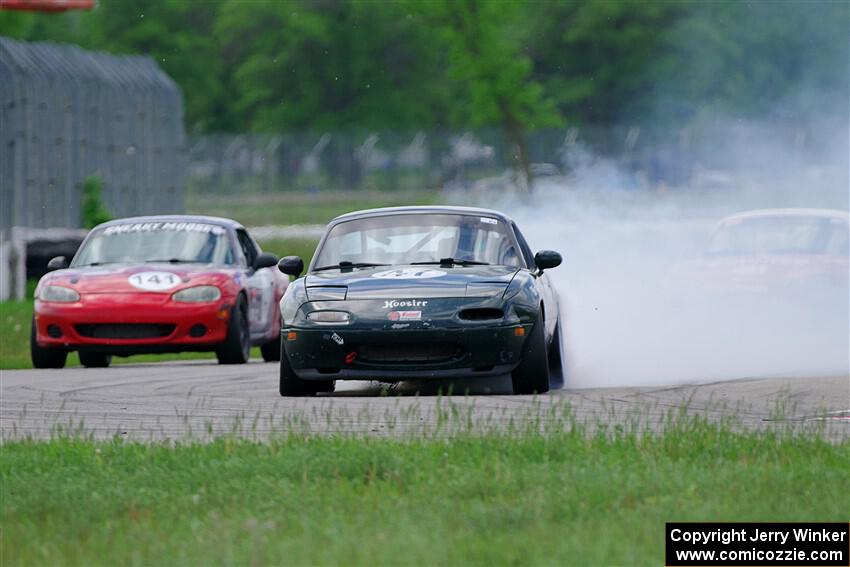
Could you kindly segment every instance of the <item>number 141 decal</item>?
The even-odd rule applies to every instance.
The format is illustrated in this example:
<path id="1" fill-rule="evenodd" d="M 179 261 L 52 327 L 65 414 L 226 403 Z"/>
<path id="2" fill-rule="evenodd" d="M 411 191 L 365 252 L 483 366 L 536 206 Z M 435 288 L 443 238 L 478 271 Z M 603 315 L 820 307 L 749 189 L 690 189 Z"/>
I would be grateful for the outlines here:
<path id="1" fill-rule="evenodd" d="M 170 289 L 176 286 L 181 282 L 181 278 L 174 273 L 161 271 L 147 271 L 134 274 L 128 278 L 128 282 L 135 288 L 147 291 L 162 291 Z"/>

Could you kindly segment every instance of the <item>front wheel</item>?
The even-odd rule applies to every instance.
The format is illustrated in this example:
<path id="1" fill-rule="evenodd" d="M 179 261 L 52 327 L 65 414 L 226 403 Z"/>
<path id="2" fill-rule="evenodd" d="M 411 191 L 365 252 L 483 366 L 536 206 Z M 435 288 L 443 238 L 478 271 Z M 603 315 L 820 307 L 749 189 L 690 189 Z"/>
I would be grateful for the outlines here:
<path id="1" fill-rule="evenodd" d="M 550 378 L 550 384 L 552 388 L 558 389 L 563 388 L 565 381 L 562 353 L 562 343 L 560 327 L 560 321 L 557 321 L 552 341 L 548 350 L 548 358 Z"/>
<path id="2" fill-rule="evenodd" d="M 36 323 L 33 317 L 31 329 L 30 346 L 31 361 L 34 368 L 39 369 L 58 369 L 65 367 L 67 356 L 67 351 L 61 349 L 47 348 L 38 345 L 36 338 Z"/>
<path id="3" fill-rule="evenodd" d="M 248 313 L 248 306 L 246 298 L 240 294 L 231 312 L 226 339 L 216 351 L 217 358 L 220 364 L 244 364 L 250 359 L 250 335 Z"/>
<path id="4" fill-rule="evenodd" d="M 545 326 L 541 313 L 533 326 L 531 332 L 527 338 L 523 350 L 522 359 L 519 365 L 511 374 L 514 394 L 541 394 L 549 391 L 549 364 L 545 333 Z"/>
<path id="5" fill-rule="evenodd" d="M 109 366 L 111 362 L 112 356 L 100 353 L 79 351 L 78 355 L 79 355 L 80 362 L 84 367 L 91 368 L 105 368 Z"/>

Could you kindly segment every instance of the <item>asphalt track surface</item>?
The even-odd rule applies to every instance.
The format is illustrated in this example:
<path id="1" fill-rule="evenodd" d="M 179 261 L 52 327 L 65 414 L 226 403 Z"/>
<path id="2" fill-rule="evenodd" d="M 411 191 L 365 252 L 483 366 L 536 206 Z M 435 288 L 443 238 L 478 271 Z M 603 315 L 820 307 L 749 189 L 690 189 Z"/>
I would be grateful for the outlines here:
<path id="1" fill-rule="evenodd" d="M 665 416 L 684 411 L 717 419 L 732 417 L 742 427 L 769 428 L 791 423 L 820 423 L 823 434 L 832 439 L 850 438 L 850 376 L 751 378 L 683 385 L 556 390 L 542 396 L 517 396 L 510 394 L 510 381 L 505 379 L 458 382 L 404 382 L 390 388 L 374 382 L 337 382 L 337 392 L 312 398 L 279 398 L 277 364 L 256 362 L 234 366 L 218 366 L 213 360 L 165 363 L 116 365 L 108 369 L 6 370 L 0 373 L 0 427 L 3 441 L 24 438 L 46 438 L 59 434 L 80 434 L 106 440 L 115 437 L 147 441 L 207 439 L 225 434 L 260 439 L 282 433 L 343 434 L 390 436 L 417 435 L 450 435 L 459 430 L 488 430 L 494 428 L 541 427 L 575 420 L 592 425 L 641 423 L 650 428 L 663 427 Z M 452 388 L 454 396 L 438 395 Z"/>

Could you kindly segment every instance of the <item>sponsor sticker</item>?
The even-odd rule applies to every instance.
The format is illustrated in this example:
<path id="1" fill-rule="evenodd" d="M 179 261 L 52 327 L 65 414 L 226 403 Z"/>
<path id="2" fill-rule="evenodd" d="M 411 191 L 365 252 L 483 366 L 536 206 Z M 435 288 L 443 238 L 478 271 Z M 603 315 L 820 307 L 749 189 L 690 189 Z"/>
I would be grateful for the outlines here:
<path id="1" fill-rule="evenodd" d="M 375 273 L 370 277 L 381 279 L 424 279 L 441 277 L 446 275 L 445 271 L 433 269 L 403 268 L 397 269 L 387 270 Z"/>
<path id="2" fill-rule="evenodd" d="M 393 311 L 388 313 L 388 319 L 392 321 L 421 321 L 422 315 L 422 311 Z"/>
<path id="3" fill-rule="evenodd" d="M 166 291 L 180 284 L 182 280 L 178 275 L 170 272 L 158 271 L 143 271 L 132 275 L 127 279 L 130 285 L 138 289 L 145 291 Z"/>
<path id="4" fill-rule="evenodd" d="M 497 223 L 499 222 L 494 219 L 485 217 L 480 217 L 480 222 L 488 224 L 499 224 Z"/>
<path id="5" fill-rule="evenodd" d="M 146 222 L 144 223 L 128 223 L 109 226 L 103 229 L 103 235 L 109 235 L 136 232 L 180 231 L 210 233 L 218 235 L 225 233 L 225 229 L 220 226 L 211 224 L 194 222 Z"/>
<path id="6" fill-rule="evenodd" d="M 385 309 L 404 307 L 423 307 L 428 304 L 428 300 L 385 300 L 383 307 Z"/>
<path id="7" fill-rule="evenodd" d="M 335 343 L 339 345 L 343 345 L 344 344 L 344 340 L 340 335 L 335 332 L 330 337 Z"/>

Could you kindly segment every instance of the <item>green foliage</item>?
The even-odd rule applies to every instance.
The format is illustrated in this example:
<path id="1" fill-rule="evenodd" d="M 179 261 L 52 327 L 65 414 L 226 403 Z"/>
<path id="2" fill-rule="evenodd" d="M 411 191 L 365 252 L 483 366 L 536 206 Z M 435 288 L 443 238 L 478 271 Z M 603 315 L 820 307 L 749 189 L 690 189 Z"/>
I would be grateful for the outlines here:
<path id="1" fill-rule="evenodd" d="M 102 193 L 102 181 L 99 176 L 94 175 L 86 178 L 83 183 L 82 188 L 83 191 L 81 209 L 82 215 L 82 224 L 84 228 L 92 228 L 111 219 L 111 215 L 103 202 Z"/>
<path id="2" fill-rule="evenodd" d="M 62 436 L 46 442 L 5 440 L 0 465 L 0 526 L 5 544 L 0 547 L 2 565 L 156 564 L 167 558 L 175 564 L 409 565 L 660 565 L 663 561 L 663 534 L 666 521 L 846 521 L 849 498 L 846 489 L 850 454 L 848 441 L 829 443 L 813 433 L 735 432 L 714 424 L 681 418 L 662 434 L 646 435 L 624 431 L 595 435 L 581 431 L 541 433 L 535 420 L 527 432 L 409 438 L 297 435 L 297 419 L 287 423 L 282 412 L 281 426 L 294 432 L 266 443 L 225 438 L 209 443 L 170 443 L 94 442 Z"/>
<path id="3" fill-rule="evenodd" d="M 752 2 L 585 0 L 552 2 L 465 0 L 399 0 L 390 2 L 319 0 L 204 0 L 140 0 L 130 3 L 104 0 L 92 11 L 51 14 L 0 11 L 0 34 L 22 39 L 73 42 L 90 49 L 150 54 L 183 88 L 188 126 L 197 131 L 246 131 L 377 129 L 411 130 L 496 125 L 521 132 L 547 125 L 616 123 L 620 120 L 663 117 L 686 122 L 705 112 L 733 113 L 743 116 L 762 116 L 791 101 L 807 112 L 830 106 L 806 91 L 815 90 L 847 97 L 850 48 L 847 31 L 850 3 L 819 1 Z"/>
<path id="4" fill-rule="evenodd" d="M 528 32 L 516 23 L 527 21 L 523 16 L 527 5 L 516 2 L 495 2 L 476 0 L 443 0 L 423 3 L 421 7 L 447 49 L 449 62 L 447 78 L 452 80 L 468 95 L 460 98 L 465 104 L 454 109 L 464 113 L 474 125 L 500 124 L 514 150 L 517 164 L 525 173 L 526 180 L 530 180 L 530 161 L 526 139 L 527 129 L 560 123 L 560 117 L 549 99 L 545 97 L 542 86 L 531 78 L 532 62 L 522 51 L 523 42 L 528 38 Z"/>
<path id="5" fill-rule="evenodd" d="M 274 131 L 289 127 L 318 129 L 375 128 L 413 128 L 422 126 L 444 111 L 445 90 L 427 79 L 440 73 L 439 53 L 429 41 L 429 33 L 416 19 L 407 17 L 402 5 L 394 3 L 354 2 L 252 2 L 249 10 L 241 0 L 227 0 L 222 7 L 215 31 L 221 41 L 227 64 L 233 75 L 233 109 L 239 121 L 259 131 Z"/>
<path id="6" fill-rule="evenodd" d="M 848 30 L 850 2 L 788 2 L 779 3 L 763 2 L 734 2 L 694 3 L 689 10 L 681 14 L 663 37 L 663 52 L 647 69 L 646 73 L 660 84 L 654 97 L 663 114 L 680 122 L 720 113 L 738 117 L 781 115 L 799 120 L 818 112 L 830 112 L 835 123 L 846 122 L 848 109 L 845 103 L 850 89 L 847 63 L 850 58 L 850 34 Z"/>
<path id="7" fill-rule="evenodd" d="M 467 118 L 474 125 L 504 124 L 516 121 L 529 128 L 559 125 L 560 117 L 545 94 L 541 85 L 532 78 L 532 62 L 522 48 L 532 32 L 527 27 L 529 20 L 528 15 L 534 8 L 520 2 L 491 2 L 479 0 L 441 0 L 421 4 L 420 9 L 447 51 L 448 59 L 447 77 L 469 95 L 462 98 L 454 110 Z"/>
<path id="8" fill-rule="evenodd" d="M 675 76 L 655 77 L 649 71 L 655 60 L 663 54 L 665 34 L 692 8 L 692 4 L 681 2 L 637 2 L 630 0 L 607 0 L 603 2 L 582 0 L 571 2 L 541 2 L 528 12 L 536 33 L 528 35 L 529 49 L 534 66 L 534 76 L 554 99 L 560 112 L 574 123 L 617 123 L 624 111 L 652 102 L 652 94 L 658 80 L 675 80 Z"/>

